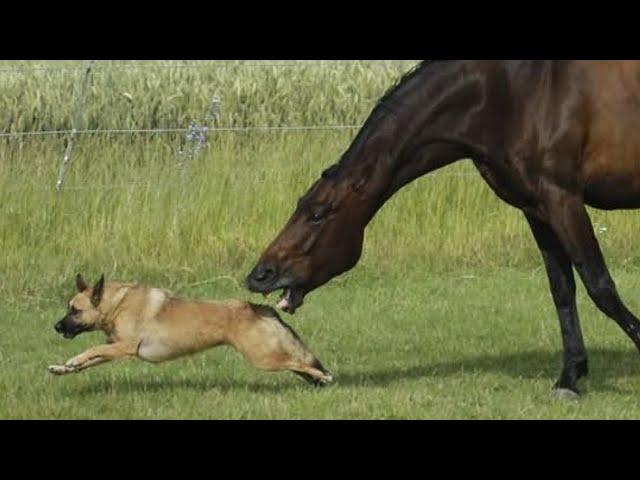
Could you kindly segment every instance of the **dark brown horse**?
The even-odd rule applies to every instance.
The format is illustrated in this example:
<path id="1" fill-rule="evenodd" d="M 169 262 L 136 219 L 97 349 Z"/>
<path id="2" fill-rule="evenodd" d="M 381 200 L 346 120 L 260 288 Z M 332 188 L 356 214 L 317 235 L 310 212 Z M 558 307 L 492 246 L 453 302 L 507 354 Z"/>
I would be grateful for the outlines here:
<path id="1" fill-rule="evenodd" d="M 340 161 L 325 171 L 320 178 L 300 200 L 292 217 L 266 251 L 246 280 L 249 290 L 264 293 L 283 288 L 280 307 L 292 314 L 302 303 L 306 294 L 356 265 L 361 253 L 365 227 L 380 208 L 398 190 L 416 178 L 464 158 L 472 159 L 480 174 L 500 198 L 524 213 L 544 260 L 561 327 L 565 364 L 555 387 L 558 392 L 578 392 L 576 382 L 588 373 L 587 360 L 575 299 L 574 266 L 598 308 L 617 323 L 640 350 L 640 323 L 620 299 L 598 244 L 585 205 L 603 209 L 640 208 L 640 61 L 426 61 L 409 73 L 381 99 Z"/>

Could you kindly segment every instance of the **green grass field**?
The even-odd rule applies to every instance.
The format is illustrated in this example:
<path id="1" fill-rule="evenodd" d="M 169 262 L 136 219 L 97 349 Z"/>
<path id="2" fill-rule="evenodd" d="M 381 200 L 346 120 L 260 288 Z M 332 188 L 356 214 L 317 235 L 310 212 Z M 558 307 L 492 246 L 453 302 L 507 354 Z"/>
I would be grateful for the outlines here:
<path id="1" fill-rule="evenodd" d="M 100 333 L 83 334 L 70 342 L 55 335 L 52 324 L 65 310 L 54 302 L 42 306 L 14 304 L 2 306 L 3 334 L 0 340 L 0 418 L 110 418 L 307 419 L 540 418 L 637 418 L 639 413 L 640 357 L 626 337 L 587 302 L 581 289 L 580 302 L 586 340 L 591 354 L 591 376 L 586 384 L 587 394 L 577 402 L 553 400 L 548 394 L 561 366 L 559 332 L 542 272 L 507 269 L 476 269 L 445 274 L 384 272 L 364 268 L 309 296 L 305 306 L 293 317 L 286 317 L 336 377 L 334 385 L 315 390 L 290 373 L 262 373 L 246 363 L 238 353 L 226 347 L 162 364 L 148 364 L 135 360 L 123 360 L 64 377 L 51 376 L 45 366 L 63 360 L 104 339 Z M 178 289 L 180 294 L 211 297 L 247 297 L 233 282 L 221 280 L 203 287 Z M 640 275 L 616 271 L 623 294 L 637 310 L 640 306 L 634 294 L 640 290 Z"/>
<path id="2" fill-rule="evenodd" d="M 66 144 L 61 136 L 0 137 L 0 318 L 0 418 L 640 418 L 640 356 L 619 328 L 595 309 L 580 286 L 579 303 L 591 364 L 588 394 L 576 402 L 554 402 L 548 395 L 561 367 L 560 333 L 539 254 L 521 214 L 499 201 L 465 161 L 410 184 L 383 208 L 367 231 L 363 258 L 357 268 L 308 296 L 304 307 L 294 316 L 284 316 L 336 376 L 336 383 L 327 389 L 313 390 L 292 374 L 266 374 L 253 369 L 234 351 L 222 348 L 160 365 L 125 360 L 67 377 L 52 377 L 45 368 L 104 340 L 99 333 L 85 334 L 70 342 L 56 335 L 52 325 L 63 315 L 77 271 L 94 280 L 103 271 L 108 279 L 149 283 L 190 297 L 262 299 L 243 290 L 241 283 L 259 255 L 289 217 L 299 195 L 346 149 L 356 130 L 253 132 L 210 132 L 207 145 L 181 173 L 176 164 L 182 135 L 79 135 L 61 195 L 53 189 Z M 183 128 L 204 115 L 214 92 L 224 99 L 220 127 L 360 124 L 382 92 L 412 63 L 376 62 L 324 63 L 292 68 L 209 63 L 198 69 L 165 68 L 151 62 L 141 69 L 106 69 L 130 64 L 97 62 L 81 128 Z M 27 74 L 3 73 L 3 68 L 53 65 L 0 62 L 0 133 L 68 128 L 81 73 L 43 70 Z M 640 313 L 640 243 L 636 234 L 640 225 L 638 212 L 592 212 L 597 234 L 622 294 L 631 309 Z"/>

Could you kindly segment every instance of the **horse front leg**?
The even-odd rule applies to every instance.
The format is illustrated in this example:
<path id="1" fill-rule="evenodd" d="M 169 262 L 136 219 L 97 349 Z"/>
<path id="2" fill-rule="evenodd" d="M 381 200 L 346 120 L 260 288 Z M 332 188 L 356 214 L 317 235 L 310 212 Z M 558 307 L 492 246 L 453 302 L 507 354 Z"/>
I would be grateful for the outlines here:
<path id="1" fill-rule="evenodd" d="M 588 374 L 588 362 L 576 304 L 576 289 L 571 259 L 565 250 L 557 236 L 549 225 L 529 215 L 525 215 L 543 258 L 547 273 L 551 292 L 557 312 L 562 338 L 564 355 L 562 372 L 553 389 L 554 396 L 574 397 L 580 393 L 577 386 L 578 380 Z"/>

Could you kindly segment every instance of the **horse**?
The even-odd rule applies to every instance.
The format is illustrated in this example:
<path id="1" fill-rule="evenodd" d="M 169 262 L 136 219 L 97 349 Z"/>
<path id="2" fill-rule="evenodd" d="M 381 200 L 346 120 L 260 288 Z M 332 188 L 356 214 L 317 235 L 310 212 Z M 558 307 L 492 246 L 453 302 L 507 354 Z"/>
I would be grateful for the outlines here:
<path id="1" fill-rule="evenodd" d="M 576 397 L 582 393 L 576 383 L 588 374 L 588 360 L 576 304 L 575 268 L 597 308 L 617 323 L 640 351 L 640 322 L 621 300 L 593 230 L 586 206 L 604 210 L 640 208 L 640 61 L 532 60 L 440 60 L 423 62 L 402 77 L 378 102 L 338 162 L 328 168 L 302 197 L 290 219 L 266 249 L 245 280 L 249 291 L 265 293 L 283 289 L 278 307 L 291 314 L 302 305 L 305 295 L 355 266 L 360 259 L 365 228 L 384 203 L 410 181 L 463 159 L 471 159 L 480 175 L 500 199 L 523 212 L 540 251 L 559 320 L 563 349 L 563 367 L 551 393 Z"/>

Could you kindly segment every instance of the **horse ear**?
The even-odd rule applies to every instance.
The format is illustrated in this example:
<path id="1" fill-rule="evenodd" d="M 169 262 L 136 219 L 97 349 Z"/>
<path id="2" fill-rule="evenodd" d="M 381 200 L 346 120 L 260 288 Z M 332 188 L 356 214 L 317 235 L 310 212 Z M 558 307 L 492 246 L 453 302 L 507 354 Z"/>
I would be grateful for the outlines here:
<path id="1" fill-rule="evenodd" d="M 88 287 L 81 274 L 79 272 L 76 276 L 76 286 L 79 292 L 81 292 L 85 291 Z"/>
<path id="2" fill-rule="evenodd" d="M 326 178 L 334 178 L 337 176 L 339 169 L 339 165 L 337 164 L 333 164 L 322 172 L 321 177 L 321 178 L 325 179 Z"/>
<path id="3" fill-rule="evenodd" d="M 104 288 L 104 274 L 102 274 L 99 280 L 94 286 L 92 290 L 91 299 L 92 304 L 96 307 L 98 306 L 102 297 L 103 292 Z"/>

